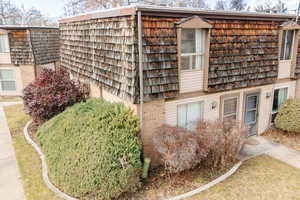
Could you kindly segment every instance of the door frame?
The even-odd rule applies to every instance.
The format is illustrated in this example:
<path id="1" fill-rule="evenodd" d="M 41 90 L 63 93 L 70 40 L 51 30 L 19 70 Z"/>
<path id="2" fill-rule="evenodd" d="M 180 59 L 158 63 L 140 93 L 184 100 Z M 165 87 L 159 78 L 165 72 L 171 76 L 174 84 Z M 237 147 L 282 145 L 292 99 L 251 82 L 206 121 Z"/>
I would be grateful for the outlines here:
<path id="1" fill-rule="evenodd" d="M 242 118 L 242 122 L 245 124 L 246 105 L 247 101 L 247 96 L 253 94 L 257 94 L 258 98 L 257 110 L 256 123 L 256 133 L 255 135 L 251 135 L 248 133 L 247 137 L 249 137 L 253 136 L 258 135 L 259 120 L 260 116 L 259 114 L 260 110 L 261 96 L 261 89 L 257 89 L 255 90 L 247 91 L 243 93 L 243 103 Z"/>

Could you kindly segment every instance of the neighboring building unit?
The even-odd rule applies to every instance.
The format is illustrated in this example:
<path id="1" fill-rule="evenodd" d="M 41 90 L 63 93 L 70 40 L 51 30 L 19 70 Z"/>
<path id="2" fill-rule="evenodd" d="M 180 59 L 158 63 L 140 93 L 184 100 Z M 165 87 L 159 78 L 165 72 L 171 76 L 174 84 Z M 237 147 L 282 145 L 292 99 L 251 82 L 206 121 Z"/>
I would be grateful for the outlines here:
<path id="1" fill-rule="evenodd" d="M 61 49 L 61 66 L 70 70 L 73 77 L 80 79 L 90 84 L 92 96 L 100 97 L 113 102 L 121 102 L 134 109 L 140 117 L 143 124 L 142 136 L 145 152 L 152 157 L 152 143 L 151 136 L 158 127 L 165 123 L 190 129 L 195 127 L 194 122 L 201 119 L 212 120 L 229 118 L 242 121 L 249 126 L 249 136 L 259 134 L 265 131 L 274 119 L 282 102 L 288 98 L 299 97 L 300 60 L 299 25 L 294 22 L 296 16 L 288 15 L 215 11 L 156 7 L 135 6 L 91 13 L 74 17 L 67 18 L 60 21 Z"/>
<path id="2" fill-rule="evenodd" d="M 7 26 L 0 26 L 0 96 L 18 96 L 22 95 L 22 91 L 30 82 L 34 80 L 42 68 L 55 68 L 59 61 L 59 32 L 58 28 L 42 27 Z"/>

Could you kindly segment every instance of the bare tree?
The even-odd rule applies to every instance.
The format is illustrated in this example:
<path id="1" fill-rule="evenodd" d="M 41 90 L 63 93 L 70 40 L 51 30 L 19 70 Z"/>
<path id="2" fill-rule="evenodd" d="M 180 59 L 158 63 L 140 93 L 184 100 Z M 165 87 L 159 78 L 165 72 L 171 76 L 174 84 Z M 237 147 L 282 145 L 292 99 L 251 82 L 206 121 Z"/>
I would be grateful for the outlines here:
<path id="1" fill-rule="evenodd" d="M 230 4 L 230 8 L 231 10 L 240 11 L 244 10 L 245 6 L 246 8 L 246 3 L 245 5 L 244 0 L 231 0 Z"/>
<path id="2" fill-rule="evenodd" d="M 19 18 L 19 9 L 13 4 L 12 4 L 10 0 L 0 0 L 0 24 L 16 24 L 17 19 Z"/>
<path id="3" fill-rule="evenodd" d="M 225 4 L 224 0 L 218 0 L 215 6 L 215 10 L 226 10 L 227 9 L 226 2 Z"/>
<path id="4" fill-rule="evenodd" d="M 285 3 L 280 0 L 278 0 L 274 5 L 271 0 L 265 0 L 264 3 L 259 5 L 255 7 L 255 11 L 257 12 L 274 13 L 286 13 L 288 11 L 287 6 Z"/>

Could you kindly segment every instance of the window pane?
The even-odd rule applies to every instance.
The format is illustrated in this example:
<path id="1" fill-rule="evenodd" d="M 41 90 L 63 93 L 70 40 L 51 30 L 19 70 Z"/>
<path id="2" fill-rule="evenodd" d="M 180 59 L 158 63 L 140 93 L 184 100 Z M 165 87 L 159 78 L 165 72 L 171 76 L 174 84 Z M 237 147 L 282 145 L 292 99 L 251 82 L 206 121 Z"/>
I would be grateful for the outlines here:
<path id="1" fill-rule="evenodd" d="M 192 130 L 196 128 L 196 125 L 198 121 L 202 119 L 202 107 L 200 102 L 195 102 L 197 103 L 192 103 L 188 104 L 187 109 L 187 128 L 190 130 Z"/>
<path id="2" fill-rule="evenodd" d="M 181 48 L 181 53 L 195 53 L 195 29 L 182 29 Z"/>
<path id="3" fill-rule="evenodd" d="M 5 53 L 9 52 L 9 47 L 8 38 L 7 34 L 0 34 L 0 53 Z"/>
<path id="4" fill-rule="evenodd" d="M 288 88 L 279 88 L 281 89 L 277 89 L 274 91 L 273 104 L 272 111 L 276 113 L 282 104 L 287 98 L 288 92 Z"/>
<path id="5" fill-rule="evenodd" d="M 281 49 L 280 58 L 282 60 L 284 60 L 285 50 L 285 48 L 286 44 L 285 46 L 286 42 L 286 32 L 287 34 L 286 30 L 283 30 L 282 39 Z"/>
<path id="6" fill-rule="evenodd" d="M 289 30 L 288 32 L 287 30 L 287 36 L 286 36 L 287 38 L 286 47 L 285 60 L 287 60 L 291 59 L 292 46 L 293 42 L 294 31 L 293 30 Z"/>
<path id="7" fill-rule="evenodd" d="M 195 69 L 196 61 L 196 56 L 181 56 L 181 69 L 184 70 Z"/>
<path id="8" fill-rule="evenodd" d="M 247 100 L 247 110 L 254 109 L 256 109 L 257 105 L 257 96 L 249 96 Z"/>
<path id="9" fill-rule="evenodd" d="M 194 69 L 203 69 L 203 63 L 204 65 L 203 58 L 205 57 L 201 56 L 196 56 L 196 63 Z"/>
<path id="10" fill-rule="evenodd" d="M 184 127 L 185 128 L 187 123 L 186 119 L 187 111 L 187 105 L 179 105 L 177 109 L 177 125 L 181 127 Z"/>
<path id="11" fill-rule="evenodd" d="M 224 102 L 224 115 L 225 117 L 229 115 L 236 114 L 237 112 L 237 98 L 232 98 L 230 99 L 225 99 Z"/>
<path id="12" fill-rule="evenodd" d="M 282 41 L 281 52 L 280 59 L 283 60 L 287 60 L 291 59 L 292 47 L 293 47 L 292 43 L 293 45 L 294 30 L 284 30 L 283 32 Z"/>
<path id="13" fill-rule="evenodd" d="M 248 111 L 246 114 L 246 121 L 247 125 L 249 123 L 255 123 L 256 121 L 256 110 L 252 111 Z"/>
<path id="14" fill-rule="evenodd" d="M 237 119 L 237 115 L 228 115 L 230 116 L 225 116 L 224 119 L 231 120 L 236 120 Z"/>
<path id="15" fill-rule="evenodd" d="M 177 125 L 188 129 L 191 130 L 195 129 L 196 125 L 197 122 L 203 118 L 203 103 L 201 102 L 194 102 L 196 103 L 192 103 L 181 105 L 179 105 L 177 109 Z"/>
<path id="16" fill-rule="evenodd" d="M 1 81 L 2 90 L 5 91 L 15 91 L 16 90 L 16 86 L 15 81 Z"/>
<path id="17" fill-rule="evenodd" d="M 14 71 L 9 69 L 3 69 L 1 70 L 0 71 L 0 80 L 15 80 L 14 73 Z"/>

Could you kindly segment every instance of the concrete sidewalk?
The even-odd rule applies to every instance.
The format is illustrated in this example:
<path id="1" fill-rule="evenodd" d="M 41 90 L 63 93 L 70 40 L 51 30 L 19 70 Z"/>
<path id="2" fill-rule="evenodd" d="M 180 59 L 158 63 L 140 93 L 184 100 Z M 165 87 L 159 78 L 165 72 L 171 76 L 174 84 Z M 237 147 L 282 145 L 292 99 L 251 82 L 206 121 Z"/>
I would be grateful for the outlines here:
<path id="1" fill-rule="evenodd" d="M 7 200 L 26 200 L 25 196 L 17 163 L 14 148 L 12 142 L 12 140 L 3 108 L 5 106 L 23 103 L 21 102 L 13 102 L 11 103 L 0 103 L 0 199 Z"/>
<path id="2" fill-rule="evenodd" d="M 276 159 L 286 163 L 290 165 L 300 169 L 300 152 L 277 143 L 275 143 L 261 136 L 255 136 L 250 138 L 249 138 L 243 148 L 238 157 L 241 160 L 246 160 L 252 157 L 259 156 L 257 155 L 265 154 L 270 156 Z"/>

